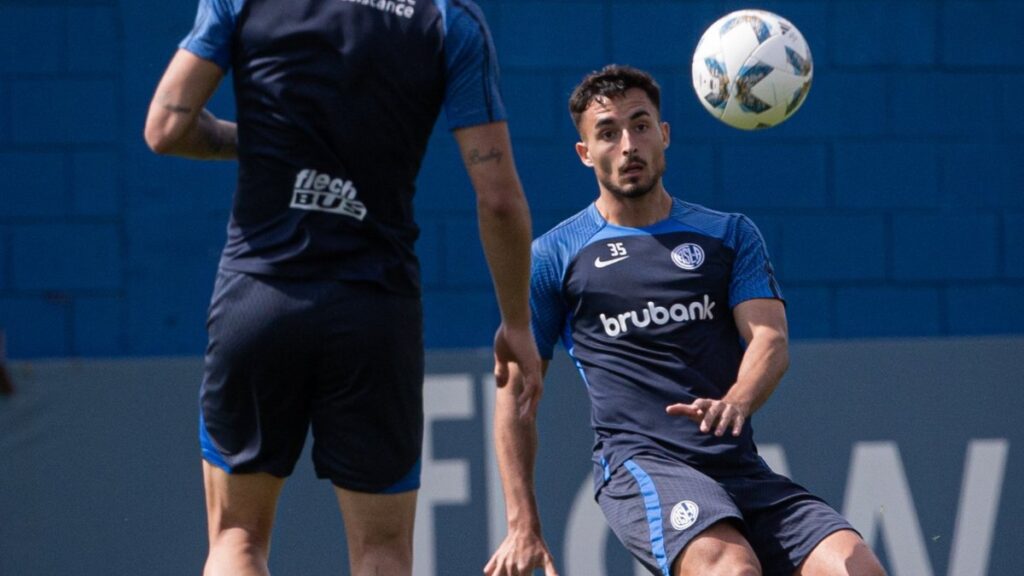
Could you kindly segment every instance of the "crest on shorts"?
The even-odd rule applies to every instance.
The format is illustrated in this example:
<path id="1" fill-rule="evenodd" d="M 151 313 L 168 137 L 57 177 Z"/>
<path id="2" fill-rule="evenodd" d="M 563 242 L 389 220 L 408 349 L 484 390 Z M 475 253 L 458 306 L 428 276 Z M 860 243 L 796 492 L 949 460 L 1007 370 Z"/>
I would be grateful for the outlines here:
<path id="1" fill-rule="evenodd" d="M 688 500 L 684 500 L 677 503 L 673 508 L 670 515 L 672 527 L 680 531 L 690 528 L 697 520 L 699 515 L 699 507 L 695 502 Z"/>

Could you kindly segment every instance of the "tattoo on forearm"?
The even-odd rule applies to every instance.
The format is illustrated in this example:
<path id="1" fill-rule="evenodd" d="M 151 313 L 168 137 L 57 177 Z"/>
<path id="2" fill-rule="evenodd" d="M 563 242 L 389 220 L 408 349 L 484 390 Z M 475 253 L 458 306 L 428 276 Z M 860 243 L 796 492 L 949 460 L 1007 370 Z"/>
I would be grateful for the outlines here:
<path id="1" fill-rule="evenodd" d="M 207 111 L 204 109 L 200 116 L 198 131 L 208 152 L 215 157 L 234 157 L 237 153 L 237 134 L 232 125 L 221 123 Z"/>
<path id="2" fill-rule="evenodd" d="M 486 154 L 482 154 L 479 150 L 474 148 L 469 152 L 467 160 L 469 165 L 475 165 L 493 161 L 499 165 L 504 155 L 502 151 L 495 147 L 492 147 Z"/>

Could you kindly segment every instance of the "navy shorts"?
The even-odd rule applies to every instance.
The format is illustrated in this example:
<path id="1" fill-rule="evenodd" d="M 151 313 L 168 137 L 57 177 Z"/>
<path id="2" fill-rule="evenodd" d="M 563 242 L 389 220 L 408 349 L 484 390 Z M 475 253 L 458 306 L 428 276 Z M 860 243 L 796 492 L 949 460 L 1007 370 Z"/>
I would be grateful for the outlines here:
<path id="1" fill-rule="evenodd" d="M 330 479 L 336 486 L 361 492 L 392 493 L 418 489 L 423 426 L 424 351 L 422 337 L 422 307 L 419 298 L 386 293 L 369 286 L 341 282 L 257 276 L 221 270 L 218 274 L 208 318 L 209 342 L 205 359 L 205 372 L 200 394 L 200 440 L 204 459 L 231 473 L 265 472 L 281 478 L 291 475 L 311 426 L 313 435 L 312 455 L 317 477 Z"/>
<path id="2" fill-rule="evenodd" d="M 790 576 L 818 543 L 831 533 L 852 527 L 844 518 L 823 501 L 786 477 L 774 473 L 766 466 L 751 475 L 712 478 L 685 464 L 659 456 L 639 455 L 627 461 L 615 471 L 598 493 L 597 500 L 612 530 L 631 554 L 654 574 L 669 576 L 674 561 L 689 542 L 701 532 L 719 521 L 731 521 L 741 530 L 758 556 L 764 576 Z"/>

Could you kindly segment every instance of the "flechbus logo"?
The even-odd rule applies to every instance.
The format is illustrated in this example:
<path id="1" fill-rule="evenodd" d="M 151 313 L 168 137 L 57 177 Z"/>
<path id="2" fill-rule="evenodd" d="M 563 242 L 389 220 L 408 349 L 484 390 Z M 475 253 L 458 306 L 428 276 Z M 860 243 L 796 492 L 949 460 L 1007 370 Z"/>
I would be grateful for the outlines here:
<path id="1" fill-rule="evenodd" d="M 606 334 L 613 338 L 628 332 L 631 324 L 637 328 L 644 328 L 652 323 L 656 325 L 665 325 L 671 321 L 679 323 L 701 320 L 714 320 L 713 310 L 716 303 L 710 299 L 709 295 L 705 294 L 702 301 L 698 300 L 687 303 L 676 302 L 667 307 L 658 305 L 651 301 L 643 308 L 638 311 L 629 311 L 608 317 L 604 314 L 599 315 Z"/>
<path id="2" fill-rule="evenodd" d="M 290 206 L 298 209 L 327 212 L 345 215 L 361 221 L 366 217 L 367 210 L 364 204 L 356 199 L 357 190 L 352 181 L 348 181 L 309 169 L 304 169 L 298 173 L 295 181 L 292 200 Z"/>

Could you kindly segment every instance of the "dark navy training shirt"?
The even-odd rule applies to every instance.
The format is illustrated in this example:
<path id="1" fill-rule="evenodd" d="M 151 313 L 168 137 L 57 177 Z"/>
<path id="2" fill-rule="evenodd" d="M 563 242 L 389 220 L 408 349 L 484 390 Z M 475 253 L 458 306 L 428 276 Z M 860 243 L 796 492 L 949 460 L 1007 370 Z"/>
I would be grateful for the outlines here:
<path id="1" fill-rule="evenodd" d="M 782 299 L 761 235 L 751 221 L 740 214 L 726 214 L 674 199 L 669 218 L 647 228 L 625 228 L 607 223 L 593 204 L 534 241 L 531 297 L 534 331 L 542 358 L 551 359 L 555 343 L 561 340 L 585 382 L 591 402 L 597 488 L 624 460 L 641 453 L 663 454 L 702 469 L 722 473 L 760 465 L 748 420 L 739 437 L 706 435 L 688 418 L 665 414 L 668 405 L 701 397 L 721 398 L 736 379 L 743 348 L 731 309 L 745 300 L 760 298 Z"/>
<path id="2" fill-rule="evenodd" d="M 295 277 L 329 278 L 372 283 L 392 292 L 419 294 L 419 264 L 413 250 L 419 231 L 412 215 L 415 182 L 432 128 L 443 106 L 450 130 L 506 119 L 498 88 L 498 69 L 489 30 L 477 5 L 463 0 L 201 0 L 194 30 L 181 42 L 181 47 L 232 72 L 237 106 L 239 174 L 221 267 L 242 272 Z"/>

